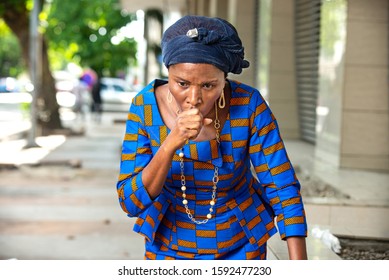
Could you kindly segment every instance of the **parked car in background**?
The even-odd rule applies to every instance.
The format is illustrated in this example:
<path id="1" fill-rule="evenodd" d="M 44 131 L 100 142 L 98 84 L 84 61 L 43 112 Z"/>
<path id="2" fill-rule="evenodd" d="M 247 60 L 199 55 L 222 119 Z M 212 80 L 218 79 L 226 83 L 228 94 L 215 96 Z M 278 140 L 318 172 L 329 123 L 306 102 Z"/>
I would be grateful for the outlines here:
<path id="1" fill-rule="evenodd" d="M 24 90 L 21 84 L 16 78 L 10 77 L 2 77 L 4 78 L 0 78 L 0 92 L 3 93 L 16 92 L 20 92 L 24 91 Z"/>
<path id="2" fill-rule="evenodd" d="M 103 111 L 123 111 L 127 112 L 133 99 L 138 92 L 125 81 L 125 80 L 118 78 L 102 77 L 100 83 L 101 81 L 101 94 Z"/>

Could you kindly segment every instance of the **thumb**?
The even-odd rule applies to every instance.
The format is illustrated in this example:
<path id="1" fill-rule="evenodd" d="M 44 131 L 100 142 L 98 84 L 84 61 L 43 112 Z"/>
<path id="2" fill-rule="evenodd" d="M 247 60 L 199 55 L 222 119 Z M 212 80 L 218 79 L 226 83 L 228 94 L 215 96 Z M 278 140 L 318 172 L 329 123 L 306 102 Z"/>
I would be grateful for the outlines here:
<path id="1" fill-rule="evenodd" d="M 204 118 L 203 121 L 203 125 L 205 126 L 210 124 L 214 121 L 212 119 L 208 118 Z"/>

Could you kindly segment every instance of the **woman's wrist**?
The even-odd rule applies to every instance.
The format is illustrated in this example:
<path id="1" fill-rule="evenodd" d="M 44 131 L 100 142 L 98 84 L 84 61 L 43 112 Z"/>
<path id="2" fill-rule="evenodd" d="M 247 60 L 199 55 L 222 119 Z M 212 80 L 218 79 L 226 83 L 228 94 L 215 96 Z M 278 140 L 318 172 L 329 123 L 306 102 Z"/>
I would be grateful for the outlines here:
<path id="1" fill-rule="evenodd" d="M 293 237 L 289 237 L 286 239 L 288 248 L 289 255 L 289 259 L 292 260 L 307 260 L 307 256 L 306 243 L 305 237 L 297 236 L 291 236 Z"/>

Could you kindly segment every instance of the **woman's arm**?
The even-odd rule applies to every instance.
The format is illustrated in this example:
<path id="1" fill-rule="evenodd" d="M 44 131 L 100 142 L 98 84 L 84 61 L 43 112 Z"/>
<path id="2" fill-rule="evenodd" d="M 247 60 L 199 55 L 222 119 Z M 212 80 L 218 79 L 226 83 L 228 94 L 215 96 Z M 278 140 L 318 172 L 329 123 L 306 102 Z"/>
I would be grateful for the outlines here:
<path id="1" fill-rule="evenodd" d="M 182 147 L 188 139 L 195 139 L 198 135 L 204 125 L 208 125 L 212 120 L 203 118 L 198 109 L 191 109 L 178 114 L 175 124 L 171 132 L 167 137 L 155 155 L 149 163 L 144 169 L 142 175 L 142 181 L 146 188 L 151 198 L 153 199 L 158 196 L 161 191 L 164 184 L 171 165 L 172 159 L 176 151 Z"/>
<path id="2" fill-rule="evenodd" d="M 306 242 L 305 237 L 289 237 L 286 239 L 287 243 L 290 261 L 291 260 L 307 260 Z"/>
<path id="3" fill-rule="evenodd" d="M 142 181 L 146 188 L 151 198 L 154 199 L 159 195 L 165 182 L 168 173 L 171 166 L 173 156 L 176 150 L 172 142 L 166 139 L 150 162 L 144 169 L 142 173 Z"/>

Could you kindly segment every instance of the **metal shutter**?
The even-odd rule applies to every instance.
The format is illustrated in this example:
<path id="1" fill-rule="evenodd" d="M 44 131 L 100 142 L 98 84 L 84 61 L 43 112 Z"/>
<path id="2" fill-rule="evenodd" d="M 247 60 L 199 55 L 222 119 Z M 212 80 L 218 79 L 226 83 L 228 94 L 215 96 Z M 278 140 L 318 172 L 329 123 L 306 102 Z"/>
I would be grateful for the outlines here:
<path id="1" fill-rule="evenodd" d="M 321 0 L 295 0 L 295 61 L 298 103 L 299 109 L 299 120 L 302 140 L 312 143 L 316 142 L 316 111 L 318 87 L 318 66 L 320 43 L 320 16 Z"/>

